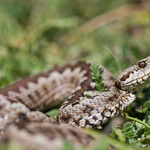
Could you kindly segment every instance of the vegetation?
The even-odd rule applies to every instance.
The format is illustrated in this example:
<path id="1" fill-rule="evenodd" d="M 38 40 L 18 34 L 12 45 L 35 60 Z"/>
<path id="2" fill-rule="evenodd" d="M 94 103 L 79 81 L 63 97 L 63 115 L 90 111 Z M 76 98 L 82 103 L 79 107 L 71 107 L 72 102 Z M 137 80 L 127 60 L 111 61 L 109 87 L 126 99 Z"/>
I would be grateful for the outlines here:
<path id="1" fill-rule="evenodd" d="M 126 122 L 122 127 L 115 125 L 117 126 L 111 126 L 113 127 L 113 131 L 110 135 L 111 137 L 116 138 L 122 142 L 126 142 L 132 145 L 137 145 L 135 146 L 139 147 L 144 144 L 150 144 L 150 124 L 149 126 L 150 120 L 150 111 L 149 113 L 148 108 L 150 105 L 150 99 L 143 104 L 143 109 L 138 110 L 138 109 L 135 110 L 139 113 L 143 113 L 145 114 L 145 118 L 142 120 L 128 116 L 126 116 L 126 119 L 133 121 L 131 122 Z M 91 66 L 92 74 L 92 78 L 95 82 L 98 90 L 97 92 L 98 94 L 106 90 L 103 88 L 106 86 L 104 85 L 106 84 L 102 83 L 102 79 L 104 71 L 105 70 L 99 70 L 100 66 L 92 62 Z M 88 98 L 92 97 L 90 95 L 86 94 L 84 95 Z M 142 106 L 142 103 L 141 104 Z"/>
<path id="2" fill-rule="evenodd" d="M 0 3 L 0 66 L 0 88 L 20 78 L 46 70 L 69 63 L 73 61 L 84 60 L 91 62 L 95 62 L 103 65 L 117 76 L 120 71 L 136 63 L 137 61 L 150 55 L 150 16 L 148 6 L 150 5 L 149 1 L 138 3 L 136 5 L 135 1 L 118 0 L 114 1 L 107 0 L 103 1 L 99 0 L 91 0 L 82 1 L 78 0 L 74 1 L 68 1 L 54 0 L 50 1 L 44 0 L 25 0 L 1 0 Z M 149 103 L 150 99 L 150 92 L 148 86 L 140 93 L 138 98 L 124 112 L 131 121 L 125 124 L 123 128 L 114 128 L 113 133 L 105 138 L 101 138 L 100 134 L 101 130 L 89 131 L 102 141 L 96 142 L 97 147 L 94 149 L 107 149 L 110 144 L 120 150 L 124 149 L 128 150 L 132 149 L 143 149 L 139 145 L 149 143 L 150 131 L 148 126 L 150 126 L 150 107 Z M 70 147 L 66 144 L 65 148 Z M 137 120 L 131 119 L 133 118 L 137 118 Z M 141 124 L 142 121 L 146 124 Z M 142 3 L 148 3 L 145 5 Z M 134 4 L 135 6 L 131 9 Z"/>
<path id="3" fill-rule="evenodd" d="M 104 74 L 104 70 L 99 70 L 100 66 L 94 63 L 91 63 L 91 67 L 90 68 L 92 71 L 91 75 L 92 73 L 92 78 L 96 84 L 96 88 L 98 89 L 97 92 L 97 94 L 102 93 L 104 90 L 105 92 L 105 83 L 102 82 L 103 74 Z M 92 96 L 88 94 L 84 94 L 84 96 L 87 96 L 85 97 L 89 98 Z"/>

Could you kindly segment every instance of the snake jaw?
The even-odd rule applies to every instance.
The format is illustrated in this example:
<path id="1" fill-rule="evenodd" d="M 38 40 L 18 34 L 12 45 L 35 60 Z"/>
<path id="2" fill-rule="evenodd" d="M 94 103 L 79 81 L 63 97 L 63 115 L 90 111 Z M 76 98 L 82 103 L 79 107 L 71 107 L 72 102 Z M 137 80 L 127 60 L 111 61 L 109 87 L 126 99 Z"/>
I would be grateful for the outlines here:
<path id="1" fill-rule="evenodd" d="M 150 56 L 140 61 L 135 65 L 124 70 L 119 74 L 115 82 L 115 86 L 122 90 L 128 91 L 132 93 L 136 93 L 136 94 L 140 92 L 146 84 L 150 82 Z"/>

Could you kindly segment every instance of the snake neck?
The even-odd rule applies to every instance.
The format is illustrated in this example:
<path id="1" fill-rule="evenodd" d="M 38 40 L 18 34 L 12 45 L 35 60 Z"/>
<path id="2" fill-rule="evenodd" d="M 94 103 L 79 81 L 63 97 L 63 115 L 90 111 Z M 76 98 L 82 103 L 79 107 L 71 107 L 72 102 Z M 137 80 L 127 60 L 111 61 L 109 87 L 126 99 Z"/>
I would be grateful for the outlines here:
<path id="1" fill-rule="evenodd" d="M 128 91 L 122 90 L 116 87 L 117 86 L 112 86 L 108 89 L 109 90 L 105 92 L 107 92 L 114 93 L 118 96 L 117 101 L 119 104 L 119 109 L 122 110 L 123 110 L 135 100 L 136 96 L 137 95 L 133 93 Z"/>
<path id="2" fill-rule="evenodd" d="M 104 92 L 90 98 L 82 97 L 81 97 L 72 103 L 67 105 L 68 106 L 63 107 L 63 104 L 62 106 L 59 110 L 57 117 L 57 121 L 61 123 L 69 124 L 78 127 L 84 127 L 89 128 L 87 127 L 92 127 L 94 128 L 99 126 L 106 122 L 111 118 L 119 114 L 119 110 L 123 110 L 129 105 L 133 102 L 136 96 L 132 93 L 130 93 L 126 91 L 121 90 L 115 86 L 111 86 L 108 90 Z"/>

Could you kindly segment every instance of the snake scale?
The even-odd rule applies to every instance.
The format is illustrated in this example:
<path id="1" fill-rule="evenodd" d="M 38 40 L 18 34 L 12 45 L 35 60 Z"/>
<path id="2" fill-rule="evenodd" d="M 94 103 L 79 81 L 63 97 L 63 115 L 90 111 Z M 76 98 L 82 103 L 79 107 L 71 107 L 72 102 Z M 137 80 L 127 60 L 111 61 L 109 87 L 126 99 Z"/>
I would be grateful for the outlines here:
<path id="1" fill-rule="evenodd" d="M 65 139 L 70 142 L 75 144 L 78 148 L 78 145 L 83 145 L 87 146 L 94 139 L 92 137 L 82 131 L 82 128 L 95 128 L 101 125 L 119 113 L 119 110 L 123 111 L 127 106 L 133 102 L 139 93 L 150 80 L 150 56 L 141 60 L 136 64 L 122 71 L 115 80 L 113 76 L 105 67 L 101 66 L 99 68 L 104 70 L 103 80 L 107 89 L 106 91 L 96 95 L 97 90 L 95 83 L 92 79 L 90 67 L 91 63 L 83 62 L 72 63 L 63 67 L 59 67 L 52 70 L 40 73 L 34 76 L 30 76 L 15 82 L 5 87 L 0 89 L 0 130 L 1 140 L 6 143 L 12 141 L 18 142 L 24 147 L 30 149 L 41 149 L 45 150 L 54 149 L 60 149 L 62 146 L 62 139 Z M 57 119 L 55 119 L 43 113 L 60 104 L 62 104 L 58 112 Z M 93 96 L 89 99 L 83 95 L 89 94 Z M 65 101 L 64 101 L 67 97 L 69 98 Z"/>

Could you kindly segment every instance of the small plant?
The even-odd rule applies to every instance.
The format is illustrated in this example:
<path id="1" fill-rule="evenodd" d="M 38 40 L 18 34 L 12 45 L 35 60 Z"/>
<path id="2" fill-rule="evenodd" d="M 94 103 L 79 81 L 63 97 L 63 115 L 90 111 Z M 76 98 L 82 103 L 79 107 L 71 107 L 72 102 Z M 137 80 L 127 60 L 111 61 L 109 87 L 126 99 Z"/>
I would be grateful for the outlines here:
<path id="1" fill-rule="evenodd" d="M 92 73 L 92 79 L 96 82 L 96 86 L 100 93 L 104 91 L 105 91 L 105 83 L 102 82 L 102 78 L 104 73 L 104 70 L 100 70 L 100 68 L 99 70 L 100 66 L 94 63 L 92 63 L 90 69 L 91 67 Z"/>
<path id="2" fill-rule="evenodd" d="M 94 63 L 91 63 L 91 67 L 90 68 L 92 71 L 91 75 L 92 73 L 92 79 L 95 81 L 97 89 L 98 89 L 97 94 L 102 93 L 104 90 L 105 92 L 105 83 L 102 82 L 102 78 L 104 73 L 104 70 L 100 70 L 100 66 Z M 92 95 L 86 94 L 84 95 L 88 98 L 92 97 L 90 96 Z"/>
<path id="3" fill-rule="evenodd" d="M 138 131 L 134 130 L 134 125 L 130 122 L 126 122 L 123 126 L 122 132 L 123 130 L 123 135 L 124 139 L 125 139 L 131 144 L 135 144 L 136 142 L 137 141 L 133 138 L 137 137 L 137 132 Z"/>
<path id="4" fill-rule="evenodd" d="M 120 141 L 129 143 L 130 144 L 137 146 L 141 146 L 143 144 L 150 144 L 150 113 L 148 109 L 150 105 L 150 100 L 148 101 L 147 101 L 143 104 L 143 108 L 140 110 L 135 110 L 138 112 L 142 114 L 143 113 L 145 114 L 145 118 L 142 120 L 128 116 L 126 116 L 126 119 L 131 120 L 131 122 L 127 122 L 124 124 L 122 129 L 119 127 L 117 127 L 113 128 L 113 134 L 112 132 L 111 137 L 117 137 Z"/>

